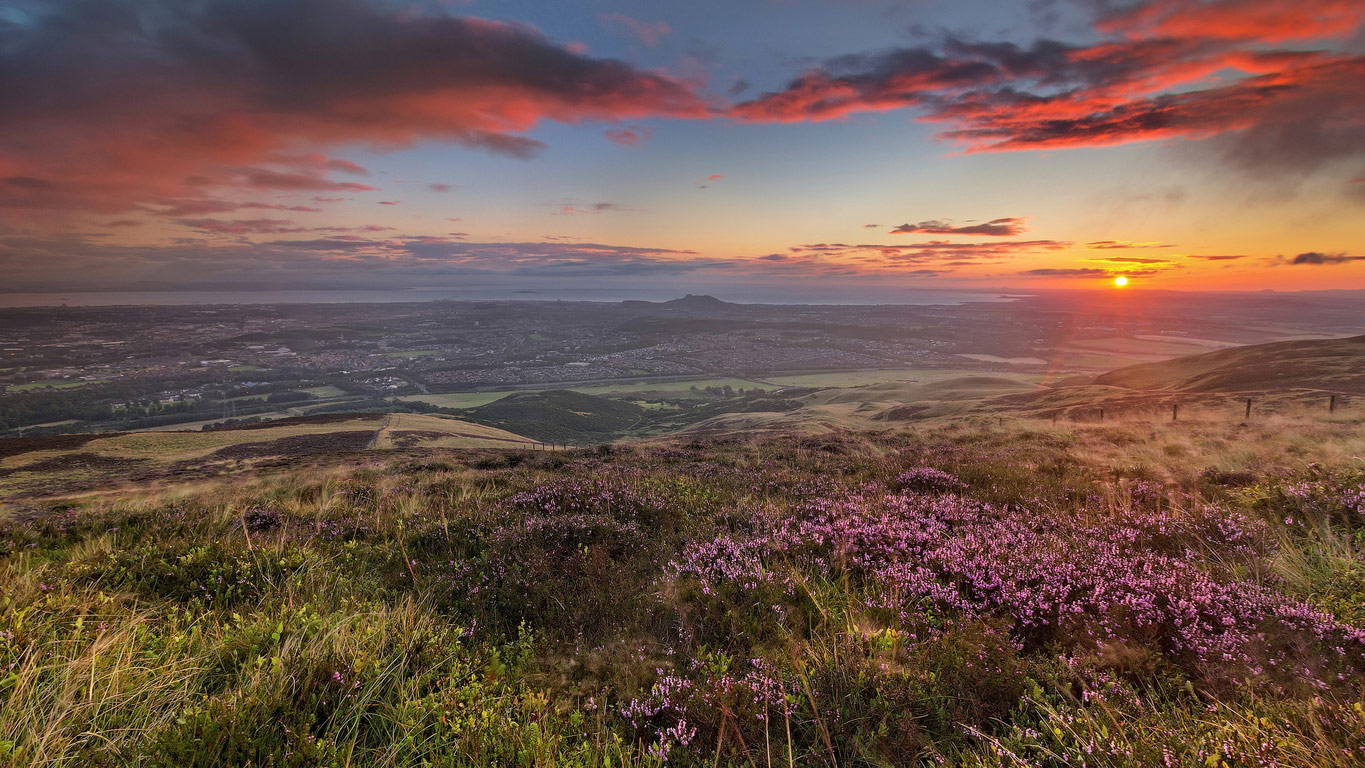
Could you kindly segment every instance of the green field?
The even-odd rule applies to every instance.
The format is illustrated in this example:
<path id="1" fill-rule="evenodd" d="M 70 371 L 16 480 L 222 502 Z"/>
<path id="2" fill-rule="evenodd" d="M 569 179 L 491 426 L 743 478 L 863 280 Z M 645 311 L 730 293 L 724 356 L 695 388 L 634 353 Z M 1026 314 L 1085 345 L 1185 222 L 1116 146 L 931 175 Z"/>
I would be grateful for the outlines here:
<path id="1" fill-rule="evenodd" d="M 74 444 L 63 444 L 64 436 L 32 438 L 23 450 L 0 456 L 0 507 L 12 497 L 79 491 L 101 486 L 112 487 L 130 481 L 144 483 L 240 471 L 259 461 L 277 461 L 330 453 L 352 453 L 374 449 L 457 448 L 509 448 L 534 446 L 534 441 L 505 430 L 448 417 L 426 415 L 353 413 L 296 418 L 242 428 L 226 428 L 207 431 L 194 430 L 194 425 L 178 425 L 183 431 L 164 430 L 91 435 Z"/>
<path id="2" fill-rule="evenodd" d="M 764 380 L 776 385 L 792 387 L 853 387 L 898 382 L 925 384 L 956 378 L 982 375 L 981 369 L 923 368 L 906 368 L 902 369 L 848 371 L 768 376 Z M 1027 374 L 990 374 L 1014 379 L 1032 381 L 1038 378 Z"/>
<path id="3" fill-rule="evenodd" d="M 400 397 L 399 401 L 420 402 L 443 408 L 454 408 L 458 409 L 476 407 L 493 402 L 512 393 L 507 391 L 497 392 L 477 392 L 419 395 Z"/>
<path id="4" fill-rule="evenodd" d="M 656 382 L 616 383 L 577 386 L 567 385 L 561 388 L 588 394 L 603 396 L 655 393 L 663 397 L 676 397 L 703 396 L 704 392 L 698 392 L 708 387 L 722 387 L 729 386 L 733 389 L 773 389 L 772 385 L 749 379 L 720 377 L 718 378 L 694 379 L 678 381 Z"/>
<path id="5" fill-rule="evenodd" d="M 298 390 L 311 395 L 316 398 L 322 399 L 340 397 L 347 394 L 345 391 L 337 387 L 328 385 L 316 387 Z"/>
<path id="6" fill-rule="evenodd" d="M 707 378 L 664 382 L 630 382 L 582 385 L 566 384 L 556 385 L 552 388 L 606 397 L 648 394 L 663 398 L 704 397 L 704 388 L 730 386 L 734 389 L 774 389 L 773 385 L 754 380 L 735 378 Z M 488 392 L 472 392 L 405 396 L 398 399 L 404 401 L 421 402 L 445 408 L 470 408 L 487 404 L 512 394 L 538 390 L 532 389 L 519 389 Z"/>
<path id="7" fill-rule="evenodd" d="M 57 380 L 46 380 L 44 381 L 30 382 L 25 384 L 11 385 L 6 390 L 10 392 L 23 392 L 41 389 L 71 389 L 80 387 L 92 383 L 87 381 Z"/>
<path id="8" fill-rule="evenodd" d="M 181 422 L 136 430 L 132 432 L 173 432 L 196 431 L 210 425 L 216 425 L 226 420 L 222 418 L 185 422 Z M 252 414 L 250 418 L 254 418 L 264 421 L 268 421 L 300 415 L 300 411 L 288 410 L 281 410 Z"/>

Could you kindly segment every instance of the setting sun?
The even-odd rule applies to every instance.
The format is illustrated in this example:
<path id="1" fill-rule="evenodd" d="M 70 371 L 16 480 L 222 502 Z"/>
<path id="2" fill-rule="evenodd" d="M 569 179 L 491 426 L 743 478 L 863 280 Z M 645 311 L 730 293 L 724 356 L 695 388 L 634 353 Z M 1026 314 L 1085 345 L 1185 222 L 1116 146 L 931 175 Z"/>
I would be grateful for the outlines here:
<path id="1" fill-rule="evenodd" d="M 1119 276 L 1115 278 L 1114 283 L 1116 287 L 1124 287 L 1128 285 L 1128 278 L 1125 276 Z"/>

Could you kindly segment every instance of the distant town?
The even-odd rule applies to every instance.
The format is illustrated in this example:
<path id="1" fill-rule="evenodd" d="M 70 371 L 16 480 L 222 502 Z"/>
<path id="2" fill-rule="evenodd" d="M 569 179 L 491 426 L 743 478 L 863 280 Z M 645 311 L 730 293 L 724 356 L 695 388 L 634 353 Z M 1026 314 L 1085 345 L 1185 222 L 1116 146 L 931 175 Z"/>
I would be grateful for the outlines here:
<path id="1" fill-rule="evenodd" d="M 1100 296 L 1055 293 L 1010 301 L 921 306 L 787 306 L 730 304 L 706 295 L 666 302 L 441 301 L 405 304 L 331 304 L 21 308 L 0 310 L 0 435 L 211 424 L 260 417 L 395 406 L 418 408 L 461 404 L 442 395 L 628 383 L 693 382 L 693 390 L 780 389 L 764 377 L 780 374 L 915 368 L 1046 372 L 1059 377 L 1246 343 L 1365 332 L 1365 314 L 1357 294 L 1167 294 Z"/>

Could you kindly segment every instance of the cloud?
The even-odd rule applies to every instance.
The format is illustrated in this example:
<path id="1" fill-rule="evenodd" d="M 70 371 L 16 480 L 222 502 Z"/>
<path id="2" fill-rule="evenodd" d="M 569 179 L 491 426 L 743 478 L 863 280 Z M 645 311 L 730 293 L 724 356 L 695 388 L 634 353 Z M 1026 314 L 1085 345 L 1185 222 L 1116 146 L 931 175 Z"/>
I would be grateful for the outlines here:
<path id="1" fill-rule="evenodd" d="M 915 108 L 921 120 L 944 126 L 938 136 L 973 152 L 1034 150 L 1103 146 L 1158 140 L 1219 138 L 1214 154 L 1255 170 L 1310 172 L 1332 159 L 1365 152 L 1365 58 L 1325 45 L 1290 50 L 1266 47 L 1278 41 L 1350 34 L 1365 22 L 1365 7 L 1354 0 L 1247 0 L 1243 15 L 1243 0 L 1152 0 L 1113 6 L 1096 22 L 1103 39 L 1083 46 L 1045 38 L 1028 45 L 946 37 L 938 44 L 831 58 L 805 71 L 782 88 L 731 106 L 732 117 L 749 122 L 827 121 L 861 113 Z"/>
<path id="2" fill-rule="evenodd" d="M 1230 261 L 1248 258 L 1248 255 L 1200 255 L 1188 254 L 1187 257 L 1197 259 L 1211 261 Z"/>
<path id="3" fill-rule="evenodd" d="M 339 182 L 331 180 L 316 172 L 284 172 L 267 169 L 255 168 L 244 170 L 241 174 L 241 182 L 243 186 L 259 189 L 273 189 L 289 191 L 346 191 L 355 192 L 374 191 L 375 187 L 353 182 Z"/>
<path id="4" fill-rule="evenodd" d="M 339 158 L 333 158 L 317 152 L 296 154 L 280 154 L 271 160 L 295 168 L 305 169 L 314 175 L 334 171 L 363 176 L 370 176 L 369 170 L 351 161 Z"/>
<path id="5" fill-rule="evenodd" d="M 620 13 L 604 13 L 599 17 L 605 27 L 623 29 L 636 39 L 645 44 L 651 46 L 657 45 L 662 37 L 667 36 L 672 31 L 669 25 L 662 21 L 650 23 L 638 20 Z"/>
<path id="6" fill-rule="evenodd" d="M 633 147 L 641 146 L 653 137 L 654 133 L 653 129 L 646 126 L 637 126 L 633 125 L 615 129 L 609 129 L 604 132 L 605 137 L 610 141 L 620 146 Z"/>
<path id="7" fill-rule="evenodd" d="M 581 208 L 571 203 L 563 205 L 553 214 L 563 216 L 596 215 L 608 212 L 634 211 L 639 209 L 608 202 L 597 202 L 585 208 Z"/>
<path id="8" fill-rule="evenodd" d="M 101 0 L 51 0 L 20 25 L 6 26 L 0 50 L 0 81 L 5 95 L 0 124 L 0 208 L 118 212 L 157 200 L 198 197 L 213 188 L 366 192 L 370 186 L 332 179 L 330 174 L 360 174 L 365 170 L 345 160 L 296 152 L 298 146 L 325 148 L 358 145 L 385 151 L 436 140 L 526 158 L 543 146 L 523 133 L 545 120 L 571 124 L 660 116 L 707 117 L 708 105 L 684 82 L 622 62 L 576 54 L 528 27 L 371 0 Z"/>
<path id="9" fill-rule="evenodd" d="M 320 232 L 343 233 L 361 232 L 372 233 L 391 231 L 395 231 L 394 227 L 390 226 L 371 224 L 366 225 L 352 226 L 330 226 L 314 227 L 301 231 Z"/>
<path id="10" fill-rule="evenodd" d="M 143 207 L 147 211 L 159 216 L 178 217 L 225 213 L 246 210 L 266 210 L 315 213 L 323 210 L 319 208 L 300 205 L 285 205 L 256 202 L 241 202 L 212 199 L 182 199 L 156 201 Z M 322 199 L 327 203 L 335 200 Z"/>
<path id="11" fill-rule="evenodd" d="M 891 234 L 905 234 L 909 233 L 930 234 L 994 236 L 1002 237 L 1019 235 L 1026 231 L 1024 218 L 1000 218 L 983 224 L 955 226 L 943 221 L 927 221 L 916 224 L 903 224 L 891 230 Z"/>
<path id="12" fill-rule="evenodd" d="M 890 270 L 899 272 L 911 266 L 955 267 L 976 264 L 1004 263 L 1021 256 L 1052 252 L 1070 247 L 1072 242 L 1050 240 L 965 242 L 931 241 L 913 244 L 867 244 L 821 243 L 799 245 L 788 248 L 793 257 L 857 267 L 861 270 Z"/>
<path id="13" fill-rule="evenodd" d="M 1039 268 L 1022 271 L 1017 274 L 1028 276 L 1060 276 L 1083 277 L 1106 277 L 1111 274 L 1108 270 L 1093 268 Z"/>
<path id="14" fill-rule="evenodd" d="M 1287 262 L 1293 265 L 1333 265 L 1365 260 L 1365 256 L 1351 256 L 1344 253 L 1305 252 L 1297 255 Z"/>
<path id="15" fill-rule="evenodd" d="M 1133 264 L 1173 266 L 1179 263 L 1168 259 L 1137 257 L 1108 257 L 1092 259 L 1088 259 L 1085 261 L 1121 264 Z"/>
<path id="16" fill-rule="evenodd" d="M 44 179 L 26 176 L 11 176 L 0 180 L 0 184 L 16 189 L 27 190 L 51 190 L 55 185 L 51 182 Z"/>
<path id="17" fill-rule="evenodd" d="M 1108 240 L 1094 241 L 1086 243 L 1085 248 L 1093 250 L 1116 250 L 1139 249 L 1161 249 L 1175 247 L 1175 245 L 1157 242 L 1139 242 Z"/>
<path id="18" fill-rule="evenodd" d="M 440 193 L 446 193 L 452 191 L 454 187 L 452 185 L 443 183 L 429 183 L 427 186 L 430 191 Z"/>
<path id="19" fill-rule="evenodd" d="M 309 230 L 296 226 L 293 221 L 270 219 L 242 220 L 224 220 L 203 218 L 205 219 L 181 219 L 176 221 L 177 224 L 209 233 L 246 235 L 247 234 L 274 234 L 304 232 Z"/>
<path id="20" fill-rule="evenodd" d="M 175 223 L 207 234 L 240 235 L 290 234 L 307 232 L 334 233 L 375 233 L 389 231 L 394 231 L 394 227 L 374 224 L 351 226 L 322 226 L 310 227 L 300 226 L 290 220 L 270 219 L 228 220 L 209 218 L 176 219 Z"/>
<path id="21" fill-rule="evenodd" d="M 1097 24 L 1099 30 L 1131 36 L 1210 37 L 1267 42 L 1279 42 L 1350 36 L 1365 20 L 1365 11 L 1356 0 L 1149 0 L 1124 7 L 1115 8 L 1102 15 Z"/>
<path id="22" fill-rule="evenodd" d="M 6 260 L 8 285 L 21 290 L 124 289 L 151 286 L 170 288 L 239 286 L 246 287 L 340 287 L 359 288 L 427 286 L 519 277 L 655 277 L 711 270 L 729 274 L 743 266 L 739 261 L 705 258 L 690 250 L 572 242 L 469 243 L 458 234 L 446 236 L 372 236 L 353 234 L 249 243 L 236 240 L 187 238 L 162 246 L 114 246 L 75 235 L 43 237 L 0 234 L 0 251 Z"/>

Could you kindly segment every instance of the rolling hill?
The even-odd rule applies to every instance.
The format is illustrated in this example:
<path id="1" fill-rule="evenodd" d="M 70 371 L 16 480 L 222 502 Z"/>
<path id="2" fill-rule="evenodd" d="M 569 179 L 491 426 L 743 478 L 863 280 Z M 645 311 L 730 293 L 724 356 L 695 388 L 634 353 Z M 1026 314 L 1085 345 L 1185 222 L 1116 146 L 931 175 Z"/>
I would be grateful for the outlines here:
<path id="1" fill-rule="evenodd" d="M 464 410 L 461 417 L 473 422 L 526 435 L 537 440 L 560 443 L 583 444 L 610 441 L 644 420 L 646 410 L 632 403 L 568 390 L 551 390 L 514 393 L 488 404 Z"/>
<path id="2" fill-rule="evenodd" d="M 694 430 L 732 432 L 756 430 L 796 430 L 815 433 L 841 429 L 883 429 L 893 426 L 975 416 L 1010 415 L 1018 417 L 1086 421 L 1122 418 L 1169 419 L 1177 406 L 1183 418 L 1243 419 L 1246 398 L 1253 398 L 1256 413 L 1287 413 L 1298 409 L 1323 410 L 1333 394 L 1339 407 L 1347 406 L 1351 395 L 1365 395 L 1365 335 L 1352 338 L 1290 341 L 1245 346 L 1119 368 L 1091 379 L 1076 377 L 1050 382 L 1037 375 L 951 375 L 938 377 L 921 372 L 922 381 L 820 388 L 797 397 L 799 407 L 771 413 L 722 413 L 693 426 Z"/>
<path id="3" fill-rule="evenodd" d="M 1178 358 L 1161 362 L 1133 365 L 1102 374 L 1094 379 L 1094 384 L 1140 390 L 1162 390 L 1197 393 L 1227 393 L 1292 389 L 1314 389 L 1353 394 L 1365 394 L 1365 335 L 1351 338 L 1278 342 L 1240 347 Z"/>
<path id="4" fill-rule="evenodd" d="M 349 413 L 302 417 L 239 425 L 204 431 L 158 431 L 49 436 L 0 440 L 0 501 L 122 485 L 193 479 L 272 466 L 287 465 L 307 458 L 391 449 L 432 448 L 514 448 L 538 446 L 537 442 L 495 427 L 433 415 Z"/>

